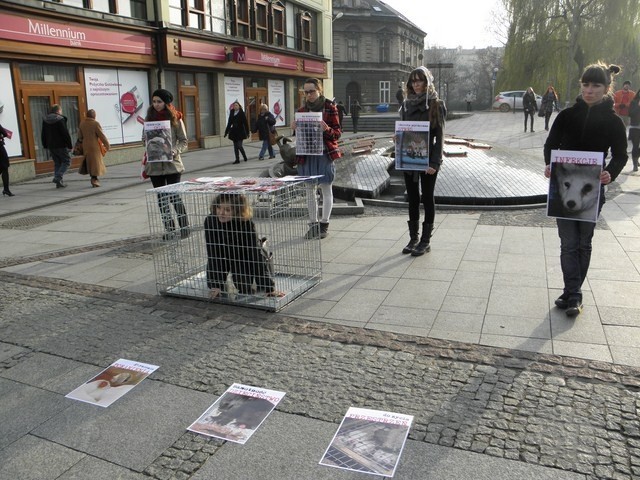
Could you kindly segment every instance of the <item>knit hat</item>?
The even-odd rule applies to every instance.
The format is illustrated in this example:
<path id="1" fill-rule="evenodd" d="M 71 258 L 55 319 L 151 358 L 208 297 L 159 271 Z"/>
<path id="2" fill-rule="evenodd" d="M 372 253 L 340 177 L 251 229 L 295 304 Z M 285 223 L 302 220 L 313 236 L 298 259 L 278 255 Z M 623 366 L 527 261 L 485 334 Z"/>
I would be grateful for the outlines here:
<path id="1" fill-rule="evenodd" d="M 162 89 L 158 89 L 153 92 L 152 97 L 157 97 L 161 99 L 165 104 L 171 104 L 173 101 L 173 96 L 168 90 Z"/>
<path id="2" fill-rule="evenodd" d="M 432 73 L 425 66 L 421 66 L 416 69 L 417 70 L 422 70 L 427 80 L 427 85 L 433 85 L 434 78 Z"/>

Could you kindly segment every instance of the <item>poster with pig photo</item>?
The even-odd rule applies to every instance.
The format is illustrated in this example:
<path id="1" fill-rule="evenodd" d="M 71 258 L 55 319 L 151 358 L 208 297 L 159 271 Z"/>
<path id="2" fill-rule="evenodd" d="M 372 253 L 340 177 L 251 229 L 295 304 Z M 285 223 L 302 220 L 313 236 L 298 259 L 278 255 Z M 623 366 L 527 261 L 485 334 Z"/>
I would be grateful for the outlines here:
<path id="1" fill-rule="evenodd" d="M 270 112 L 273 113 L 276 120 L 275 126 L 282 126 L 286 124 L 285 109 L 286 105 L 285 100 L 285 90 L 284 81 L 278 80 L 268 80 L 268 99 Z"/>

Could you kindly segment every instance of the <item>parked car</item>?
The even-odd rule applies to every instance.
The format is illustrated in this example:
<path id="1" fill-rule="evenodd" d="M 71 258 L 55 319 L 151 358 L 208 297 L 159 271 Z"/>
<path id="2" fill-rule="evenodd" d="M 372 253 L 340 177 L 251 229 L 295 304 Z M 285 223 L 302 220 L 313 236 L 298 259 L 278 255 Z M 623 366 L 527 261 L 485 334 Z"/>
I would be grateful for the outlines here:
<path id="1" fill-rule="evenodd" d="M 493 102 L 492 109 L 500 110 L 502 112 L 507 112 L 514 108 L 517 110 L 523 110 L 523 104 L 522 100 L 525 90 L 519 90 L 517 91 L 507 91 L 498 93 Z M 542 97 L 536 94 L 536 102 L 539 109 L 541 107 Z"/>

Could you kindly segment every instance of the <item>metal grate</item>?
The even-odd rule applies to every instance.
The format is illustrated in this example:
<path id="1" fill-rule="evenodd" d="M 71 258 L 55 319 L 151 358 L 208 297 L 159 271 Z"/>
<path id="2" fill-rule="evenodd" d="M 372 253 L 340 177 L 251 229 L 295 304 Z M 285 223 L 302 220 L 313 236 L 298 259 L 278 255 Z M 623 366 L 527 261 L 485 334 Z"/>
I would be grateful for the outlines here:
<path id="1" fill-rule="evenodd" d="M 0 228 L 26 230 L 70 218 L 66 216 L 27 216 L 11 220 L 0 223 Z"/>
<path id="2" fill-rule="evenodd" d="M 286 182 L 279 179 L 257 178 L 253 179 L 237 179 L 207 183 L 185 182 L 147 191 L 147 204 L 158 293 L 202 299 L 274 311 L 278 310 L 317 284 L 321 278 L 320 239 L 306 240 L 305 235 L 308 230 L 308 198 L 316 190 L 317 183 L 300 181 Z M 233 199 L 243 198 L 253 211 L 252 223 L 255 227 L 255 233 L 249 223 L 239 221 L 219 222 L 212 214 L 212 204 L 220 194 L 227 194 Z M 275 290 L 285 294 L 281 297 L 267 295 Z M 260 239 L 266 237 L 266 248 L 260 248 Z"/>

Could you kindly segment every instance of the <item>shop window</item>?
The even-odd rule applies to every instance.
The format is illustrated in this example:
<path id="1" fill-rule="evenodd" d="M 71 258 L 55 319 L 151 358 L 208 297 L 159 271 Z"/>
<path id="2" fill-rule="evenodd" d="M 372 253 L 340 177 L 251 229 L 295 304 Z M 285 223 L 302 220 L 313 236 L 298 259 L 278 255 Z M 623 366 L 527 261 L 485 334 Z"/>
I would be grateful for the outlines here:
<path id="1" fill-rule="evenodd" d="M 212 94 L 213 90 L 213 80 L 211 74 L 199 73 L 197 75 L 198 95 L 200 119 L 200 128 L 201 136 L 207 136 L 214 135 L 215 131 L 214 126 L 215 119 L 214 110 L 213 98 Z"/>
<path id="2" fill-rule="evenodd" d="M 47 82 L 78 82 L 77 69 L 73 66 L 41 64 L 20 64 L 19 66 L 21 81 Z"/>

